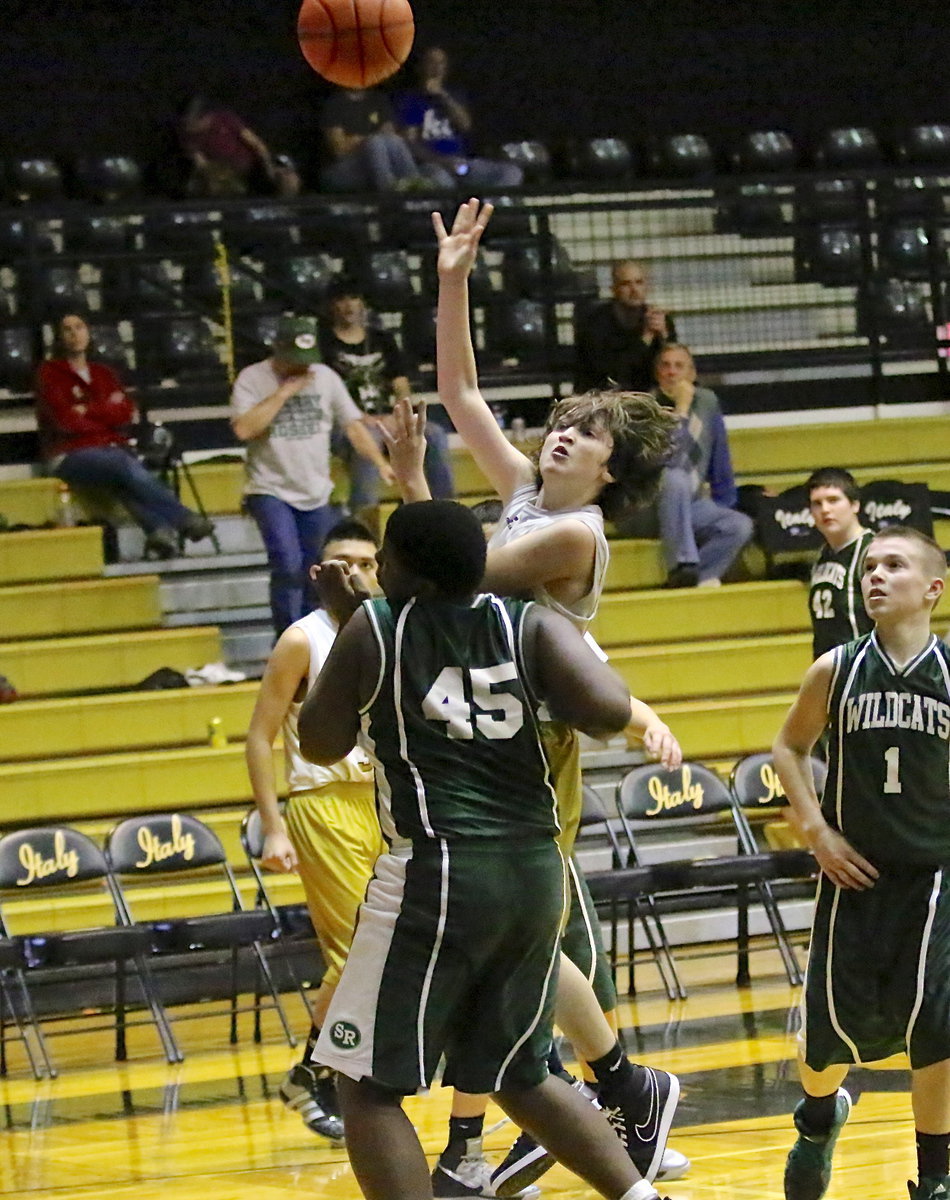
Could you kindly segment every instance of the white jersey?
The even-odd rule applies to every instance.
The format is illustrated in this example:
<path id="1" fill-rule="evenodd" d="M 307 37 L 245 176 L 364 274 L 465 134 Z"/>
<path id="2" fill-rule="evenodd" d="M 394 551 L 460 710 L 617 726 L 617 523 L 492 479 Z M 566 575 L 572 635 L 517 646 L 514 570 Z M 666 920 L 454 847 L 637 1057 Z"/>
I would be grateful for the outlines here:
<path id="1" fill-rule="evenodd" d="M 316 765 L 305 760 L 300 753 L 298 730 L 298 717 L 302 702 L 295 701 L 290 707 L 283 723 L 283 735 L 286 779 L 290 795 L 340 782 L 373 783 L 373 772 L 365 753 L 357 747 L 343 759 L 329 766 Z M 310 652 L 306 691 L 311 691 L 336 637 L 337 627 L 325 610 L 316 609 L 293 624 L 290 628 L 300 629 L 307 637 Z"/>
<path id="2" fill-rule="evenodd" d="M 576 509 L 551 512 L 537 507 L 536 502 L 539 489 L 534 482 L 517 488 L 504 510 L 497 527 L 489 542 L 489 548 L 507 545 L 525 534 L 547 527 L 563 519 L 577 520 L 588 526 L 594 534 L 595 546 L 593 578 L 590 590 L 568 607 L 558 601 L 543 587 L 536 588 L 532 597 L 544 606 L 564 615 L 583 632 L 595 614 L 603 588 L 609 556 L 602 512 L 598 506 L 593 504 Z"/>

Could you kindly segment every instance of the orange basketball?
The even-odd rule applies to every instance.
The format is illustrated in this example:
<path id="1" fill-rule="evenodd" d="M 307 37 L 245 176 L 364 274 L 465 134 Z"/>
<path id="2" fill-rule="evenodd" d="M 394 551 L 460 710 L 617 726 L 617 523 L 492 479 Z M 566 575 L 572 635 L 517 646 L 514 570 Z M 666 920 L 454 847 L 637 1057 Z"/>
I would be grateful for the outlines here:
<path id="1" fill-rule="evenodd" d="M 408 0 L 303 0 L 298 19 L 298 37 L 303 54 L 313 69 L 330 82 L 346 88 L 367 88 L 376 85 L 394 73 L 407 58 L 414 39 L 414 17 Z"/>

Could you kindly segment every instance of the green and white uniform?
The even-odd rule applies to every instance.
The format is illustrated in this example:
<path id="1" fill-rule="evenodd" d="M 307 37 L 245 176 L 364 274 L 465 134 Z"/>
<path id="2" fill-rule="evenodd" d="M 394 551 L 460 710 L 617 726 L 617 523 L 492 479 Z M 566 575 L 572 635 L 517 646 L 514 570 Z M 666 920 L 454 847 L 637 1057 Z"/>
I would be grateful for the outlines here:
<path id="1" fill-rule="evenodd" d="M 552 1024 L 560 926 L 564 908 L 564 866 L 555 838 L 558 831 L 556 803 L 536 717 L 537 707 L 521 656 L 523 624 L 530 603 L 482 595 L 469 606 L 413 599 L 395 613 L 384 599 L 364 604 L 377 641 L 382 666 L 372 695 L 361 715 L 360 744 L 375 765 L 378 818 L 391 852 L 381 855 L 360 912 L 351 952 L 325 1022 L 314 1058 L 354 1079 L 368 1078 L 405 1095 L 428 1087 L 443 1052 L 448 1060 L 442 1081 L 470 1093 L 493 1092 L 506 1085 L 532 1087 L 543 1080 Z"/>
<path id="2" fill-rule="evenodd" d="M 834 550 L 826 543 L 812 569 L 809 593 L 809 606 L 813 635 L 813 658 L 869 632 L 873 624 L 866 612 L 860 586 L 860 567 L 865 552 L 874 534 L 872 530 L 867 530 L 838 550 Z"/>
<path id="3" fill-rule="evenodd" d="M 912 662 L 897 670 L 873 632 L 835 650 L 835 666 L 829 696 L 829 769 L 822 799 L 822 814 L 881 874 L 872 888 L 864 891 L 838 888 L 824 876 L 820 879 L 803 1005 L 803 1035 L 806 1063 L 817 1071 L 834 1063 L 871 1062 L 906 1049 L 914 1069 L 950 1058 L 950 735 L 950 650 L 934 636 Z"/>

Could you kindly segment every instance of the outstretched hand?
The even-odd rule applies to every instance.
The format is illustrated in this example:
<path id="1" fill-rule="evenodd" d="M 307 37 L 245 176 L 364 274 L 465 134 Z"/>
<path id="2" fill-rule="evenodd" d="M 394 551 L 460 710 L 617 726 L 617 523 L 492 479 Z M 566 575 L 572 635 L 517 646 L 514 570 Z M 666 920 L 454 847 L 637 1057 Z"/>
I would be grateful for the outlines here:
<path id="1" fill-rule="evenodd" d="M 438 271 L 440 278 L 467 277 L 475 263 L 479 242 L 493 211 L 493 205 L 488 202 L 483 203 L 476 198 L 472 198 L 460 205 L 452 225 L 451 232 L 447 233 L 440 212 L 433 212 L 432 219 L 438 243 Z"/>
<path id="2" fill-rule="evenodd" d="M 341 560 L 329 560 L 311 567 L 310 575 L 316 586 L 322 605 L 334 618 L 342 628 L 365 600 L 370 598 L 371 594 L 363 585 L 358 575 L 351 572 L 349 564 Z"/>
<path id="3" fill-rule="evenodd" d="M 429 495 L 424 473 L 426 406 L 423 400 L 414 407 L 408 398 L 404 397 L 396 401 L 391 416 L 380 427 L 386 446 L 396 483 L 404 500 L 410 502 L 427 499 Z"/>

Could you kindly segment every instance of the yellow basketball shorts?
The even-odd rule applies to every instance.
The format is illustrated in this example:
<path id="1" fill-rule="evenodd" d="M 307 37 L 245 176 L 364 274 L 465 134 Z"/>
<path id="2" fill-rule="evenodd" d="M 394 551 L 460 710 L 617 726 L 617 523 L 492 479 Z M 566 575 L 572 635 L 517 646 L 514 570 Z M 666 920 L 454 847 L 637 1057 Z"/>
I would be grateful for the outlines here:
<path id="1" fill-rule="evenodd" d="M 299 858 L 299 871 L 311 917 L 326 965 L 322 983 L 335 986 L 338 981 L 351 944 L 358 909 L 363 899 L 377 858 L 386 848 L 379 828 L 372 783 L 351 783 L 341 782 L 322 788 L 293 794 L 285 807 L 285 825 Z"/>

